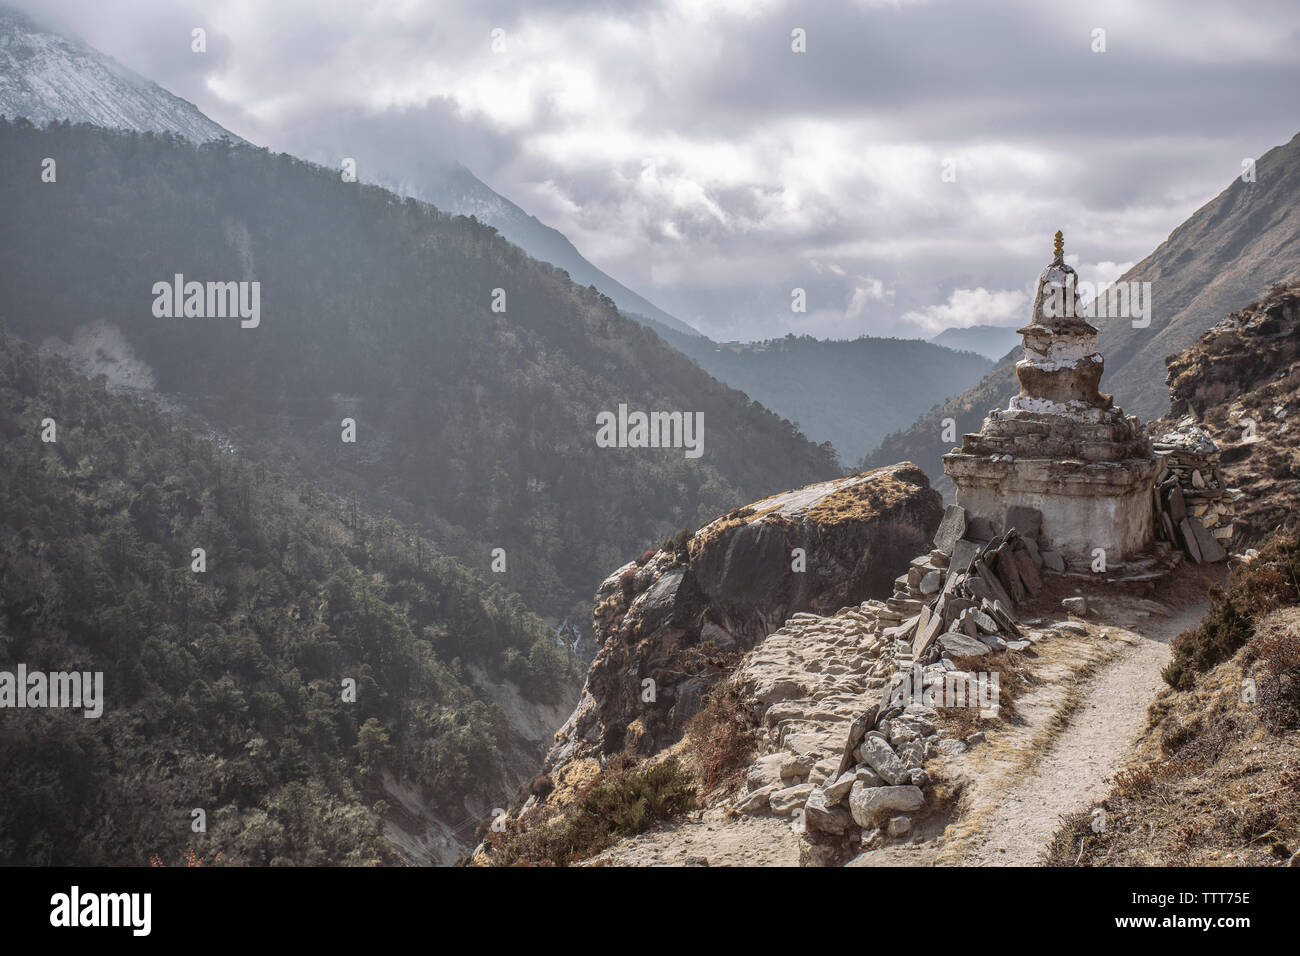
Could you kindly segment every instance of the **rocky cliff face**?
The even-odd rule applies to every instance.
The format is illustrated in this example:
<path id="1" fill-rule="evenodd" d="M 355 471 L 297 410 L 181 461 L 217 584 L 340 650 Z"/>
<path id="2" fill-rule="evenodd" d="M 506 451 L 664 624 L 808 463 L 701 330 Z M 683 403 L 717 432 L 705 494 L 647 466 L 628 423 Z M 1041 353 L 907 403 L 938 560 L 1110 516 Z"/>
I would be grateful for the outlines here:
<path id="1" fill-rule="evenodd" d="M 1218 468 L 1225 484 L 1234 493 L 1236 535 L 1241 544 L 1254 544 L 1295 515 L 1300 505 L 1300 367 L 1300 284 L 1273 286 L 1262 300 L 1230 314 L 1183 352 L 1169 359 L 1167 379 L 1173 408 L 1169 417 L 1151 424 L 1153 434 L 1194 422 L 1219 444 Z"/>
<path id="2" fill-rule="evenodd" d="M 677 741 L 712 685 L 732 672 L 744 653 L 799 611 L 828 613 L 871 597 L 888 597 L 895 577 L 915 554 L 929 549 L 929 541 L 942 516 L 941 500 L 918 467 L 904 463 L 863 474 L 812 485 L 770 497 L 728 514 L 666 548 L 619 568 L 602 583 L 596 595 L 595 630 L 601 645 L 576 710 L 557 734 L 544 768 L 561 791 L 594 772 L 610 756 L 621 753 L 646 757 Z"/>

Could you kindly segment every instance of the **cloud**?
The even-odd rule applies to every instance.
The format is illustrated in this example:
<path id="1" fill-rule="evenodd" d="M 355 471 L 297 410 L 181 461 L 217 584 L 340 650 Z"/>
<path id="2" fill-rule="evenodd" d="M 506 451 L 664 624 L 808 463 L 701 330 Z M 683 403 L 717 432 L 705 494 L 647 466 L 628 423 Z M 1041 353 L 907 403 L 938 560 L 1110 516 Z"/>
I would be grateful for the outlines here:
<path id="1" fill-rule="evenodd" d="M 1050 235 L 1062 228 L 1069 252 L 1101 271 L 1143 258 L 1180 222 L 1232 181 L 1244 156 L 1256 156 L 1293 135 L 1300 9 L 1285 0 L 1266 0 L 1246 13 L 1204 0 L 1044 5 L 1033 0 L 908 2 L 629 0 L 441 0 L 436 4 L 323 0 L 316 2 L 157 0 L 21 0 L 20 7 L 47 13 L 252 141 L 334 164 L 342 154 L 358 158 L 364 178 L 415 185 L 435 161 L 455 159 L 529 212 L 565 233 L 592 262 L 678 316 L 719 337 L 763 338 L 792 331 L 826 335 L 911 334 L 1009 317 L 1015 291 L 1032 282 L 1050 257 Z M 208 29 L 211 54 L 198 58 L 187 47 L 193 24 Z M 790 288 L 808 289 L 809 313 L 790 313 Z M 789 34 L 805 30 L 807 53 L 792 53 Z M 1107 52 L 1092 52 L 1092 30 L 1106 29 Z M 957 180 L 940 177 L 951 158 Z"/>
<path id="2" fill-rule="evenodd" d="M 901 318 L 903 322 L 916 325 L 927 338 L 952 326 L 961 328 L 979 325 L 1008 326 L 1030 321 L 1027 312 L 1030 302 L 1030 295 L 1021 290 L 1008 290 L 990 291 L 982 288 L 958 289 L 951 294 L 946 302 L 907 312 Z"/>

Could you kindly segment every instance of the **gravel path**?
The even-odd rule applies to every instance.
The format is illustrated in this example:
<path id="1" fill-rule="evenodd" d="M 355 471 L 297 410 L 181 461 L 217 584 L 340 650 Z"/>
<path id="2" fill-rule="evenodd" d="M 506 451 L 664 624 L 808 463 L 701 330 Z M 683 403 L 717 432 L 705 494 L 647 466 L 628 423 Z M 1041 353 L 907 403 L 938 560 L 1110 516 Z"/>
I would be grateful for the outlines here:
<path id="1" fill-rule="evenodd" d="M 1206 605 L 1185 606 L 1176 616 L 1144 622 L 1141 634 L 1125 630 L 1124 637 L 1132 643 L 1118 658 L 1099 670 L 1086 685 L 1084 701 L 1055 740 L 1051 750 L 1021 781 L 1003 795 L 987 818 L 983 831 L 960 861 L 963 865 L 1034 866 L 1060 824 L 1060 817 L 1094 807 L 1110 789 L 1107 780 L 1124 761 L 1145 725 L 1147 710 L 1162 683 L 1160 671 L 1170 658 L 1169 642 L 1180 632 L 1198 624 Z"/>

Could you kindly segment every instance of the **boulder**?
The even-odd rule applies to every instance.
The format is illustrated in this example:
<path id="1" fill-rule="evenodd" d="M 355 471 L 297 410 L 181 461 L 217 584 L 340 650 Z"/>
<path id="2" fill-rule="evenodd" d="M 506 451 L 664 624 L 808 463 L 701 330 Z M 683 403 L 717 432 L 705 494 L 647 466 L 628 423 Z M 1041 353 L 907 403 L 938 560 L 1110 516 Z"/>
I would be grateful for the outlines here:
<path id="1" fill-rule="evenodd" d="M 905 782 L 908 778 L 910 770 L 892 749 L 885 738 L 878 734 L 872 733 L 867 735 L 858 749 L 858 755 L 861 761 L 869 766 L 887 783 L 895 785 Z"/>
<path id="2" fill-rule="evenodd" d="M 804 783 L 774 791 L 769 798 L 769 808 L 773 813 L 783 816 L 790 815 L 794 810 L 803 806 L 814 789 L 814 784 Z"/>
<path id="3" fill-rule="evenodd" d="M 841 776 L 852 768 L 856 760 L 855 754 L 858 747 L 865 736 L 875 725 L 879 709 L 878 705 L 872 705 L 865 712 L 854 719 L 850 725 L 838 767 L 837 777 Z"/>
<path id="4" fill-rule="evenodd" d="M 847 809 L 830 807 L 824 793 L 814 790 L 808 797 L 804 805 L 804 822 L 808 829 L 834 834 L 844 834 L 853 823 L 851 815 Z"/>
<path id="5" fill-rule="evenodd" d="M 1087 601 L 1085 597 L 1081 596 L 1064 598 L 1061 602 L 1062 608 L 1069 613 L 1081 616 L 1087 616 Z"/>
<path id="6" fill-rule="evenodd" d="M 842 841 L 838 835 L 824 833 L 817 830 L 806 830 L 800 836 L 798 848 L 798 866 L 803 867 L 831 867 L 837 865 L 843 856 Z"/>
<path id="7" fill-rule="evenodd" d="M 753 762 L 746 774 L 746 783 L 749 790 L 755 791 L 772 784 L 779 784 L 782 779 L 781 769 L 788 755 L 783 753 L 775 753 L 762 756 Z"/>
<path id="8" fill-rule="evenodd" d="M 924 743 L 919 739 L 912 739 L 899 745 L 896 749 L 897 756 L 907 768 L 909 772 L 921 768 L 924 761 L 925 753 Z"/>
<path id="9" fill-rule="evenodd" d="M 1044 550 L 1041 554 L 1043 562 L 1043 566 L 1047 569 L 1059 573 L 1063 573 L 1065 569 L 1065 565 L 1063 557 L 1060 553 L 1054 550 Z"/>
<path id="10" fill-rule="evenodd" d="M 769 802 L 771 795 L 781 788 L 779 784 L 770 784 L 751 792 L 734 805 L 737 810 L 742 813 L 754 815 L 765 812 L 769 807 Z"/>
<path id="11" fill-rule="evenodd" d="M 782 779 L 787 779 L 799 777 L 806 777 L 811 771 L 816 761 L 815 756 L 805 754 L 800 755 L 785 753 L 779 767 L 779 772 Z"/>
<path id="12" fill-rule="evenodd" d="M 849 810 L 854 820 L 860 827 L 867 828 L 876 826 L 880 820 L 892 814 L 911 813 L 921 809 L 924 804 L 924 794 L 919 787 L 912 785 L 867 788 L 854 785 L 849 794 Z"/>
<path id="13" fill-rule="evenodd" d="M 961 634 L 950 632 L 940 636 L 939 644 L 943 652 L 952 657 L 980 656 L 989 652 L 990 648 L 977 639 Z"/>
<path id="14" fill-rule="evenodd" d="M 822 789 L 824 803 L 828 807 L 833 807 L 837 805 L 846 797 L 857 778 L 855 774 L 850 771 L 841 775 L 832 783 Z"/>

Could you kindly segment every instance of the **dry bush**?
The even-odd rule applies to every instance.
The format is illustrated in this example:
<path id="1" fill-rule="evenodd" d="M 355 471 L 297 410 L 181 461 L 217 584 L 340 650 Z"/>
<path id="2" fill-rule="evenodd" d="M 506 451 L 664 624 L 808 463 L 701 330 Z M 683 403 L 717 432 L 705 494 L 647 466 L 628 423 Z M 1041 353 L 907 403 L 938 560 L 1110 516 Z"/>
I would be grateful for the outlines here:
<path id="1" fill-rule="evenodd" d="M 738 777 L 750 763 L 755 747 L 755 734 L 745 718 L 743 710 L 743 697 L 738 687 L 729 681 L 716 686 L 706 695 L 704 706 L 689 722 L 686 729 L 688 747 L 698 766 L 703 792 L 708 793 Z"/>
<path id="2" fill-rule="evenodd" d="M 512 821 L 506 833 L 488 836 L 492 865 L 568 865 L 596 854 L 624 838 L 641 832 L 696 807 L 696 793 L 691 775 L 672 758 L 634 770 L 602 772 L 578 797 L 573 805 L 561 817 L 528 829 Z"/>
<path id="3" fill-rule="evenodd" d="M 1197 676 L 1229 658 L 1248 642 L 1254 633 L 1255 622 L 1278 607 L 1300 604 L 1300 531 L 1290 528 L 1277 532 L 1259 550 L 1258 556 L 1248 565 L 1234 570 L 1227 588 L 1211 588 L 1211 606 L 1205 618 L 1197 628 L 1180 634 L 1172 644 L 1173 657 L 1162 673 L 1166 682 L 1175 689 L 1186 690 L 1193 686 Z"/>
<path id="4" fill-rule="evenodd" d="M 1250 653 L 1260 663 L 1257 672 L 1257 701 L 1261 721 L 1273 734 L 1300 728 L 1300 614 L 1288 621 L 1275 622 L 1260 632 L 1251 640 Z"/>

